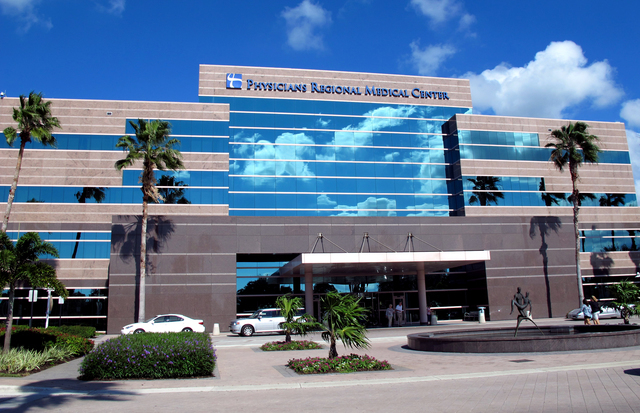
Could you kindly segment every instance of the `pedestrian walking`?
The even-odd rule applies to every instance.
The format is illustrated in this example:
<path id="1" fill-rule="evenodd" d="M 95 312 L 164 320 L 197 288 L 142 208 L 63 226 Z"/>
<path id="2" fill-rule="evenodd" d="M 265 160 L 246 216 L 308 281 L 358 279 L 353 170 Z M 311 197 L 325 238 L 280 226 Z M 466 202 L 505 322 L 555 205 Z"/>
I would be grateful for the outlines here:
<path id="1" fill-rule="evenodd" d="M 596 297 L 592 295 L 589 305 L 591 309 L 593 322 L 596 326 L 600 324 L 599 319 L 599 315 L 601 311 L 601 306 Z"/>
<path id="2" fill-rule="evenodd" d="M 584 300 L 583 298 L 583 304 L 581 308 L 582 313 L 583 311 L 584 319 L 584 324 L 586 325 L 590 325 L 590 321 L 592 317 L 592 313 L 591 308 L 589 304 L 589 300 L 585 298 Z"/>
<path id="3" fill-rule="evenodd" d="M 393 320 L 395 311 L 394 312 L 393 304 L 392 306 L 391 302 L 386 310 L 386 315 L 388 322 L 388 327 L 392 327 Z"/>

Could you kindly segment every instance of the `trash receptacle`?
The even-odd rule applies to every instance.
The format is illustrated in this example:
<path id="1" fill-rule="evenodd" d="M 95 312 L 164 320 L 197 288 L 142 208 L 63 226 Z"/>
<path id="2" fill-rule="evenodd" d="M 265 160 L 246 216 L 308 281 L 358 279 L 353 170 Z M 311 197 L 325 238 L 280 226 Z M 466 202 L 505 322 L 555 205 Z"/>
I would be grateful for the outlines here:
<path id="1" fill-rule="evenodd" d="M 437 317 L 435 313 L 431 315 L 431 325 L 437 325 Z"/>

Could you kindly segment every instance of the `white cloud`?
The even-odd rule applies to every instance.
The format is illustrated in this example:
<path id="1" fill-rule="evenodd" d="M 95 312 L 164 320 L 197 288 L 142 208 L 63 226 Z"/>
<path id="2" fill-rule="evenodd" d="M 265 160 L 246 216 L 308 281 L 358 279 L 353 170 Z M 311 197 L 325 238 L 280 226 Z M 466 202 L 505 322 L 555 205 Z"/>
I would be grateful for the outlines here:
<path id="1" fill-rule="evenodd" d="M 627 122 L 628 126 L 637 128 L 640 127 L 640 99 L 623 102 L 620 116 Z"/>
<path id="2" fill-rule="evenodd" d="M 474 108 L 484 112 L 490 110 L 499 115 L 527 116 L 561 118 L 575 105 L 590 101 L 595 107 L 605 107 L 618 101 L 624 93 L 613 81 L 614 70 L 606 60 L 587 65 L 587 60 L 580 46 L 571 41 L 551 43 L 545 50 L 537 53 L 534 59 L 522 67 L 510 67 L 506 62 L 477 74 L 469 72 L 462 77 L 470 79 Z"/>
<path id="3" fill-rule="evenodd" d="M 458 30 L 467 33 L 467 35 L 475 37 L 475 33 L 471 32 L 471 27 L 476 21 L 475 16 L 465 12 L 463 5 L 457 0 L 411 0 L 410 4 L 421 14 L 425 16 L 429 19 L 432 26 L 438 26 L 447 21 L 460 17 L 458 25 Z"/>
<path id="4" fill-rule="evenodd" d="M 421 49 L 418 42 L 414 41 L 410 45 L 412 51 L 410 61 L 417 69 L 420 75 L 431 76 L 435 75 L 437 71 L 444 61 L 455 53 L 456 51 L 454 47 L 449 45 L 431 45 Z"/>
<path id="5" fill-rule="evenodd" d="M 411 0 L 410 4 L 419 12 L 427 17 L 435 24 L 439 24 L 459 14 L 462 6 L 455 0 Z"/>
<path id="6" fill-rule="evenodd" d="M 459 31 L 465 32 L 469 32 L 469 34 L 475 37 L 475 33 L 470 33 L 471 27 L 476 21 L 476 17 L 473 15 L 466 13 L 465 12 L 460 19 L 459 24 Z"/>
<path id="7" fill-rule="evenodd" d="M 108 5 L 105 7 L 101 7 L 101 10 L 105 11 L 105 12 L 119 16 L 121 16 L 125 9 L 126 1 L 127 0 L 108 0 Z"/>
<path id="8" fill-rule="evenodd" d="M 315 4 L 309 0 L 303 0 L 299 5 L 293 8 L 286 7 L 282 14 L 286 22 L 287 30 L 287 43 L 295 50 L 299 51 L 313 49 L 321 50 L 324 48 L 322 35 L 317 33 L 318 29 L 331 23 L 331 19 L 330 12 L 322 8 L 319 4 Z"/>
<path id="9" fill-rule="evenodd" d="M 53 26 L 50 19 L 39 16 L 36 11 L 36 5 L 42 0 L 0 0 L 0 8 L 3 14 L 16 18 L 19 24 L 18 31 L 22 33 L 29 31 L 32 26 L 37 25 L 41 26 L 48 30 L 52 28 Z"/>
<path id="10" fill-rule="evenodd" d="M 636 190 L 636 194 L 639 193 L 638 189 L 640 189 L 640 133 L 627 129 L 626 132 L 628 143 L 630 156 L 633 172 L 635 183 Z"/>
<path id="11" fill-rule="evenodd" d="M 317 197 L 317 203 L 318 207 L 322 208 L 325 207 L 335 207 L 337 204 L 337 202 L 332 200 L 329 196 L 325 194 L 322 194 Z"/>

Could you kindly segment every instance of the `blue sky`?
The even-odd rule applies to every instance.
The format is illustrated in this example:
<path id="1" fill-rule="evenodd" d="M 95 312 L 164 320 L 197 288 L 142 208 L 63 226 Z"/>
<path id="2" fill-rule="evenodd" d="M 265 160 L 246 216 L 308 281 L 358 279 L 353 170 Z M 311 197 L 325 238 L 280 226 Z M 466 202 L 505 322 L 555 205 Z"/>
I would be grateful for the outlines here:
<path id="1" fill-rule="evenodd" d="M 353 71 L 470 78 L 475 113 L 625 122 L 638 188 L 640 184 L 640 57 L 638 48 L 640 0 L 619 0 L 613 3 L 590 0 L 539 1 L 383 0 L 226 1 L 198 0 L 183 1 L 147 0 L 0 0 L 0 87 L 9 97 L 40 90 L 49 98 L 107 99 L 170 101 L 198 101 L 198 64 L 223 64 Z"/>

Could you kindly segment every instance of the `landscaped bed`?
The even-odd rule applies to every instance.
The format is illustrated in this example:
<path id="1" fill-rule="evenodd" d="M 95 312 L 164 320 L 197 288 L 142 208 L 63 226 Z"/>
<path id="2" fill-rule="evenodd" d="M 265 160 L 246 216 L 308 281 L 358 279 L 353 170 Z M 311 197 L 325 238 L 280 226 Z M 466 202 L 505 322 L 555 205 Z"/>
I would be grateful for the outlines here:
<path id="1" fill-rule="evenodd" d="M 288 361 L 287 366 L 299 374 L 313 374 L 336 373 L 347 373 L 365 371 L 392 370 L 390 364 L 386 361 L 380 361 L 367 355 L 362 356 L 355 354 L 342 356 L 331 359 L 318 357 L 302 359 L 292 359 Z"/>
<path id="2" fill-rule="evenodd" d="M 13 326 L 11 337 L 11 348 L 9 352 L 0 355 L 0 375 L 19 376 L 28 375 L 71 360 L 88 353 L 93 347 L 93 342 L 87 338 L 92 336 L 95 332 L 95 328 L 91 327 L 74 326 L 61 328 L 54 327 L 48 328 L 31 328 L 24 326 Z M 4 342 L 5 328 L 4 326 L 0 328 L 0 342 Z"/>
<path id="3" fill-rule="evenodd" d="M 216 359 L 215 352 L 209 334 L 205 333 L 183 332 L 185 333 L 146 333 L 120 336 L 104 342 L 98 346 L 85 357 L 79 370 L 80 379 L 87 380 L 142 379 L 182 378 L 212 376 Z"/>
<path id="4" fill-rule="evenodd" d="M 289 342 L 283 341 L 279 341 L 269 342 L 262 345 L 260 349 L 264 351 L 279 351 L 298 350 L 321 349 L 324 347 L 316 342 L 305 340 L 294 341 Z"/>

